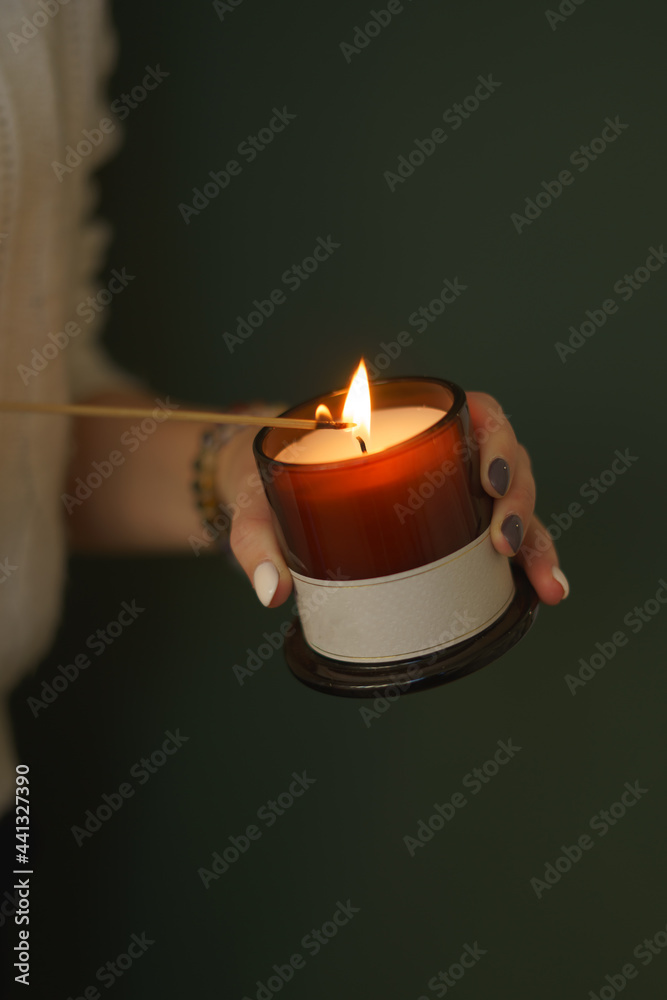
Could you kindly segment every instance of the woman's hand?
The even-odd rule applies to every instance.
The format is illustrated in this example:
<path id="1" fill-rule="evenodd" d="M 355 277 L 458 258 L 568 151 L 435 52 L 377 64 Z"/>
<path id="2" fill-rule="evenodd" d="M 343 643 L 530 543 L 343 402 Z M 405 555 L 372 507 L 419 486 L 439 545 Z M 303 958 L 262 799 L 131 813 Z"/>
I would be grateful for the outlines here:
<path id="1" fill-rule="evenodd" d="M 274 530 L 271 510 L 259 477 L 251 446 L 258 429 L 250 428 L 235 435 L 221 451 L 218 472 L 218 489 L 221 500 L 230 507 L 233 515 L 231 524 L 230 543 L 234 555 L 252 583 L 259 599 L 265 606 L 277 607 L 286 601 L 292 589 L 292 578 L 281 552 Z M 275 408 L 270 411 L 273 415 L 282 411 Z"/>
<path id="2" fill-rule="evenodd" d="M 516 560 L 524 569 L 541 600 L 548 605 L 556 605 L 569 594 L 569 585 L 558 565 L 558 558 L 554 545 L 544 527 L 534 513 L 536 490 L 528 452 L 518 441 L 500 405 L 489 394 L 467 391 L 466 395 L 477 442 L 479 446 L 482 486 L 495 499 L 491 525 L 491 537 L 495 548 L 504 555 L 516 556 Z"/>
<path id="3" fill-rule="evenodd" d="M 495 500 L 491 525 L 491 538 L 496 549 L 503 555 L 513 556 L 524 569 L 542 602 L 551 605 L 558 604 L 569 592 L 567 581 L 559 569 L 556 551 L 544 527 L 534 514 L 535 488 L 528 452 L 519 443 L 499 404 L 488 394 L 468 391 L 467 398 L 476 440 L 479 446 L 482 485 Z M 235 504 L 230 539 L 232 551 L 251 581 L 261 602 L 266 606 L 277 607 L 286 601 L 292 589 L 291 577 L 275 535 L 270 507 L 260 483 L 252 452 L 252 443 L 256 430 L 250 429 L 235 435 L 220 455 L 219 486 L 221 499 L 228 505 Z"/>

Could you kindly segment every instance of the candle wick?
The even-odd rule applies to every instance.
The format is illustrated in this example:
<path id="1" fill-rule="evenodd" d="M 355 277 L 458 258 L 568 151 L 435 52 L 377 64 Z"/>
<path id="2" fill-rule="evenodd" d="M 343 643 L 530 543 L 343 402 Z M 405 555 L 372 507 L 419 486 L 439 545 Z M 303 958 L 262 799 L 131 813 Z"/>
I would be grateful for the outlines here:
<path id="1" fill-rule="evenodd" d="M 359 442 L 362 453 L 365 454 L 367 453 L 367 448 L 365 443 L 361 437 L 357 435 L 357 441 Z"/>

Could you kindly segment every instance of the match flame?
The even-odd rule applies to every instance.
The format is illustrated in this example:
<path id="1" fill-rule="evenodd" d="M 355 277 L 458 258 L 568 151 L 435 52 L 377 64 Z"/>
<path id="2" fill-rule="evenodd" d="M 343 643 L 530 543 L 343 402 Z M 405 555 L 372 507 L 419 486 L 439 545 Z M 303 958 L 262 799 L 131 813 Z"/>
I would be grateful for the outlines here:
<path id="1" fill-rule="evenodd" d="M 327 406 L 323 404 L 319 404 L 316 409 L 315 418 L 319 421 L 325 421 L 332 422 L 333 418 L 331 412 Z"/>
<path id="2" fill-rule="evenodd" d="M 355 436 L 362 438 L 366 445 L 370 448 L 371 426 L 371 406 L 369 382 L 366 367 L 362 359 L 352 379 L 343 410 L 343 421 L 353 421 L 357 426 L 351 430 Z"/>

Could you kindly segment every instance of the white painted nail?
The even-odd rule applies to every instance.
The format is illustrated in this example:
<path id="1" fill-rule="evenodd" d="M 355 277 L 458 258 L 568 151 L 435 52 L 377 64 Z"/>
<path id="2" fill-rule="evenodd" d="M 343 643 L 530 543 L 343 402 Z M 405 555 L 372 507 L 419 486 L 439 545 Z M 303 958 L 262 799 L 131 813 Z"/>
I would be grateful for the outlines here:
<path id="1" fill-rule="evenodd" d="M 259 564 L 256 568 L 253 579 L 254 587 L 260 602 L 265 606 L 269 606 L 278 586 L 279 580 L 279 572 L 273 563 L 267 560 Z"/>
<path id="2" fill-rule="evenodd" d="M 570 588 L 567 579 L 562 571 L 559 567 L 554 566 L 552 569 L 553 578 L 561 585 L 564 591 L 564 595 L 563 599 L 567 598 L 570 592 Z"/>

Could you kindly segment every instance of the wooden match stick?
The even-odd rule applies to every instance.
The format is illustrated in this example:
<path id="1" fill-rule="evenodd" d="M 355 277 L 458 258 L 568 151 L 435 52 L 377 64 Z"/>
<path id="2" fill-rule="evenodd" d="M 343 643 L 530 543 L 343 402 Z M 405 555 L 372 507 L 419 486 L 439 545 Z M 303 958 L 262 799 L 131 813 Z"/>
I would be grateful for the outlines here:
<path id="1" fill-rule="evenodd" d="M 182 410 L 164 411 L 165 419 L 186 422 L 199 422 L 219 424 L 232 424 L 264 427 L 268 426 L 307 429 L 343 429 L 356 426 L 352 422 L 309 419 L 286 418 L 239 413 L 230 414 L 217 412 Z M 154 410 L 146 408 L 102 406 L 78 404 L 32 403 L 5 401 L 0 401 L 0 412 L 22 412 L 29 413 L 121 418 L 136 417 L 142 418 L 153 417 Z"/>

